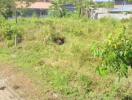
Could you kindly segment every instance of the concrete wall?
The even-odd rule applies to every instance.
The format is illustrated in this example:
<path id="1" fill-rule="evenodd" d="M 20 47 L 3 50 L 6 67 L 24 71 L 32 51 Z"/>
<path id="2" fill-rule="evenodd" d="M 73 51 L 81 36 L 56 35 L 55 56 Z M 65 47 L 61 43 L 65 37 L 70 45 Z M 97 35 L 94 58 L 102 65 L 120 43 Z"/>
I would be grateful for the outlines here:
<path id="1" fill-rule="evenodd" d="M 105 17 L 110 17 L 118 19 L 127 19 L 132 17 L 132 14 L 128 14 L 116 13 L 118 14 L 112 13 L 107 13 L 105 14 L 98 14 L 98 18 L 97 16 L 98 19 Z"/>

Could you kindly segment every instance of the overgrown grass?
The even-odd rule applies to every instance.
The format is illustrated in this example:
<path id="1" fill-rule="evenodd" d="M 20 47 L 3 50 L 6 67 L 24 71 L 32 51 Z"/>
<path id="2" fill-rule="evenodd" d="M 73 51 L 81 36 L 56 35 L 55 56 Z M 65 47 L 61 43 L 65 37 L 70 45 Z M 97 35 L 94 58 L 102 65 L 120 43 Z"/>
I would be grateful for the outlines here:
<path id="1" fill-rule="evenodd" d="M 132 87 L 126 89 L 129 82 L 132 83 L 131 79 L 128 80 L 122 79 L 122 83 L 120 82 L 116 82 L 116 75 L 112 74 L 103 77 L 99 76 L 96 72 L 96 68 L 100 60 L 96 58 L 92 55 L 91 50 L 94 44 L 98 43 L 100 44 L 104 42 L 109 33 L 112 33 L 116 31 L 116 27 L 120 27 L 122 25 L 128 26 L 128 31 L 131 37 L 131 25 L 132 25 L 130 21 L 126 21 L 122 22 L 114 19 L 109 19 L 107 18 L 99 20 L 82 19 L 62 18 L 61 19 L 55 18 L 38 19 L 36 18 L 24 18 L 19 20 L 16 27 L 20 28 L 22 36 L 22 42 L 18 44 L 14 47 L 5 48 L 4 46 L 0 48 L 0 60 L 6 62 L 11 61 L 24 71 L 24 72 L 28 74 L 33 78 L 35 77 L 36 83 L 44 87 L 45 91 L 52 91 L 63 98 L 64 97 L 71 100 L 75 99 L 80 100 L 108 100 L 121 99 L 125 97 L 127 92 L 130 97 L 131 95 Z M 65 40 L 64 44 L 58 45 L 54 40 L 54 38 L 64 38 Z M 14 21 L 10 20 L 9 23 L 15 25 Z M 1 43 L 6 43 L 4 39 Z M 129 77 L 132 77 L 131 73 Z"/>

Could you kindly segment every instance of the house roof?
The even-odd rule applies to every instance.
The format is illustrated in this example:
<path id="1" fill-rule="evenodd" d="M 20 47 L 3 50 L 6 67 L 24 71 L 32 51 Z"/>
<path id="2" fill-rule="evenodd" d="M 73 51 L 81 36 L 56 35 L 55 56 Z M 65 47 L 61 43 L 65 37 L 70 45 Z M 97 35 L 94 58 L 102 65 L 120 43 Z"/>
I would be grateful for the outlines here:
<path id="1" fill-rule="evenodd" d="M 27 4 L 24 2 L 16 2 L 16 7 L 19 8 L 23 8 L 36 9 L 49 9 L 52 4 L 48 2 L 36 2 L 28 4 Z"/>

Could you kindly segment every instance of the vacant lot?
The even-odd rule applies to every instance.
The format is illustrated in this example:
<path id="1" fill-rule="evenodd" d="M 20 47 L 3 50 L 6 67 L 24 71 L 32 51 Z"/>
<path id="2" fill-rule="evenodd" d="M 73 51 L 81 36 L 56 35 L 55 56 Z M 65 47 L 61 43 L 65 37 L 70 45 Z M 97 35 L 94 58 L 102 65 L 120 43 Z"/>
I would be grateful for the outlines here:
<path id="1" fill-rule="evenodd" d="M 8 66 L 16 66 L 12 67 L 18 70 L 26 75 L 26 77 L 30 78 L 35 85 L 40 89 L 41 93 L 37 93 L 41 95 L 39 100 L 43 100 L 43 97 L 46 97 L 46 99 L 56 100 L 60 99 L 61 100 L 122 100 L 120 99 L 127 100 L 132 100 L 132 72 L 129 68 L 128 78 L 122 78 L 118 82 L 118 75 L 112 72 L 106 75 L 100 76 L 96 69 L 100 62 L 100 59 L 94 56 L 92 50 L 96 44 L 102 45 L 107 39 L 109 34 L 114 33 L 115 35 L 118 31 L 118 28 L 124 25 L 126 26 L 127 34 L 128 38 L 132 36 L 132 29 L 131 31 L 132 24 L 131 20 L 126 20 L 120 21 L 112 19 L 105 18 L 100 20 L 78 19 L 68 18 L 60 18 L 62 19 L 54 18 L 41 19 L 33 18 L 28 19 L 19 19 L 17 25 L 14 20 L 6 21 L 1 19 L 1 23 L 4 23 L 5 27 L 0 30 L 0 40 L 1 38 L 0 47 L 0 58 L 1 66 L 4 66 L 4 64 L 8 64 Z M 28 84 L 23 80 L 22 80 L 23 84 Z M 11 31 L 13 35 L 10 35 Z M 19 38 L 15 38 L 16 35 Z M 29 92 L 33 93 L 29 89 Z"/>

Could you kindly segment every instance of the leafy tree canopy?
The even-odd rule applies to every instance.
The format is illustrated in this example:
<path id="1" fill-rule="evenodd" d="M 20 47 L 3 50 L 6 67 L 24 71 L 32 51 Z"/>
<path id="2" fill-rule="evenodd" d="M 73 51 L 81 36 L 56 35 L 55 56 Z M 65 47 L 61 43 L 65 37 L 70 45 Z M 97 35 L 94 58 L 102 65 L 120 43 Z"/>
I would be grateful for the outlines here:
<path id="1" fill-rule="evenodd" d="M 0 15 L 6 18 L 10 17 L 12 15 L 14 7 L 14 1 L 12 0 L 0 0 Z"/>
<path id="2" fill-rule="evenodd" d="M 16 7 L 15 2 L 17 1 L 22 2 L 26 2 L 27 4 L 31 2 L 34 2 L 36 0 L 0 0 L 0 16 L 3 16 L 5 18 L 11 17 L 13 15 L 13 11 L 14 12 Z"/>

